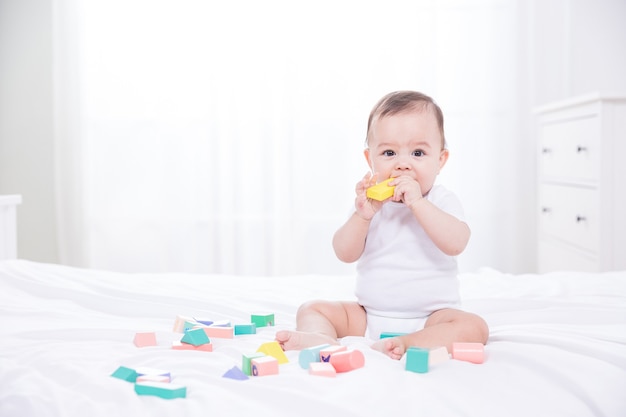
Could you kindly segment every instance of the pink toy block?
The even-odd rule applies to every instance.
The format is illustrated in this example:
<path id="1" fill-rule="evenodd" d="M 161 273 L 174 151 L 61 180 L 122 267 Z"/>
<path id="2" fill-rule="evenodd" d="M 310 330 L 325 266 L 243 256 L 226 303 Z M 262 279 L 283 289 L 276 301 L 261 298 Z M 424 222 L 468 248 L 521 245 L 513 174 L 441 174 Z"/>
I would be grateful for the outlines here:
<path id="1" fill-rule="evenodd" d="M 251 363 L 252 365 L 252 376 L 261 376 L 274 375 L 279 373 L 279 363 L 277 359 L 271 356 L 262 356 L 264 357 L 256 358 L 252 359 Z"/>
<path id="2" fill-rule="evenodd" d="M 173 341 L 172 344 L 172 349 L 177 350 L 192 350 L 197 351 L 212 352 L 213 350 L 213 346 L 211 342 L 207 343 L 197 346 L 195 346 L 191 344 L 178 341 Z"/>
<path id="3" fill-rule="evenodd" d="M 477 364 L 480 364 L 484 362 L 484 345 L 481 343 L 464 343 L 459 342 L 453 343 L 452 350 L 452 358 L 458 360 L 465 361 Z"/>
<path id="4" fill-rule="evenodd" d="M 329 362 L 332 355 L 338 353 L 338 352 L 342 352 L 347 350 L 347 346 L 337 345 L 331 345 L 325 348 L 324 348 L 319 351 L 320 355 L 320 361 L 323 362 Z"/>
<path id="5" fill-rule="evenodd" d="M 242 371 L 247 375 L 252 375 L 252 365 L 251 361 L 254 359 L 259 358 L 265 356 L 265 354 L 263 353 L 258 352 L 256 353 L 250 354 L 246 354 L 242 355 Z"/>
<path id="6" fill-rule="evenodd" d="M 433 366 L 447 361 L 449 360 L 449 354 L 446 347 L 442 346 L 443 347 L 434 348 L 430 349 L 429 354 L 429 366 Z"/>
<path id="7" fill-rule="evenodd" d="M 331 363 L 325 362 L 311 362 L 309 365 L 309 374 L 313 375 L 331 377 L 335 377 L 337 371 Z"/>
<path id="8" fill-rule="evenodd" d="M 133 343 L 138 347 L 155 346 L 157 345 L 156 336 L 155 332 L 136 332 Z"/>
<path id="9" fill-rule="evenodd" d="M 212 325 L 208 327 L 201 327 L 209 338 L 223 338 L 232 339 L 234 336 L 234 327 L 225 327 Z"/>
<path id="10" fill-rule="evenodd" d="M 262 344 L 257 350 L 257 352 L 260 352 L 266 355 L 271 356 L 278 360 L 279 364 L 288 363 L 288 359 L 279 343 L 276 340 L 271 342 L 267 342 Z"/>
<path id="11" fill-rule="evenodd" d="M 353 350 L 351 351 L 347 351 L 339 352 L 332 354 L 330 358 L 330 362 L 337 372 L 346 372 L 354 370 L 360 368 L 364 366 L 365 360 L 364 356 L 362 352 L 358 350 Z"/>

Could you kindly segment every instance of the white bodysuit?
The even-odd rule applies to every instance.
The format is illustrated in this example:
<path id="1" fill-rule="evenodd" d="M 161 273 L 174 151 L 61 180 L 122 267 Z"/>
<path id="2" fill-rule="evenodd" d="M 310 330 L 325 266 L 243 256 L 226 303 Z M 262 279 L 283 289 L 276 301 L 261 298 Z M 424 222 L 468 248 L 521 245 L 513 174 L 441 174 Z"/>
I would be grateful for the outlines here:
<path id="1" fill-rule="evenodd" d="M 356 294 L 358 301 L 366 310 L 368 317 L 368 336 L 376 339 L 381 331 L 409 332 L 422 329 L 427 317 L 435 311 L 445 308 L 458 308 L 460 304 L 457 261 L 455 257 L 444 254 L 429 238 L 408 207 L 402 203 L 390 202 L 383 205 L 371 220 L 364 250 L 357 264 L 357 277 Z M 435 185 L 425 198 L 444 211 L 464 221 L 463 209 L 457 197 L 441 185 Z"/>

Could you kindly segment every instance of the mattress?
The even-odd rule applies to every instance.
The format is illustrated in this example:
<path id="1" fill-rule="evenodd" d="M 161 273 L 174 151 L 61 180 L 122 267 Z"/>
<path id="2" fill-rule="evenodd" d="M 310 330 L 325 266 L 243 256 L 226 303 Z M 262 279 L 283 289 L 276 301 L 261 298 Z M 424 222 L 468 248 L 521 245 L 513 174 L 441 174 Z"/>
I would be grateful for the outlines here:
<path id="1" fill-rule="evenodd" d="M 353 299 L 354 276 L 312 275 L 271 277 L 194 274 L 133 274 L 84 269 L 19 260 L 0 261 L 0 416 L 205 416 L 209 415 L 292 416 L 363 416 L 384 415 L 449 416 L 626 416 L 626 272 L 585 273 L 577 272 L 513 275 L 486 268 L 460 277 L 464 309 L 482 315 L 492 330 L 482 365 L 451 359 L 431 367 L 425 374 L 405 370 L 406 358 L 396 361 L 368 347 L 373 342 L 362 337 L 346 337 L 340 344 L 363 353 L 365 366 L 330 377 L 312 375 L 298 364 L 300 351 L 285 351 L 288 362 L 280 365 L 277 374 L 239 380 L 224 376 L 229 370 L 242 368 L 243 358 L 273 340 L 277 329 L 294 329 L 296 309 L 308 299 Z M 249 323 L 253 314 L 274 314 L 274 326 L 258 327 L 256 333 L 211 339 L 213 352 L 172 349 L 172 343 L 181 340 L 182 334 L 173 330 L 179 315 L 235 323 Z M 173 399 L 136 393 L 133 382 L 110 376 L 119 368 L 154 368 L 170 372 L 173 384 L 185 387 L 186 397 Z M 137 347 L 132 341 L 141 332 L 155 333 L 156 345 Z"/>

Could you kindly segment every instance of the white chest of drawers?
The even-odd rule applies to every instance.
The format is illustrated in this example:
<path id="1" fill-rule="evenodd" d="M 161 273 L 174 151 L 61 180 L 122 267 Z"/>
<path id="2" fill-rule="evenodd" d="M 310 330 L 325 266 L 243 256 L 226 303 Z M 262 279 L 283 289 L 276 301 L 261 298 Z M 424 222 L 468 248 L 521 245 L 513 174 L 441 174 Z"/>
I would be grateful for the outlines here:
<path id="1" fill-rule="evenodd" d="M 596 271 L 626 269 L 626 97 L 591 95 L 536 108 L 537 165 L 538 173 L 537 193 L 538 257 L 538 272 L 561 270 Z"/>
<path id="2" fill-rule="evenodd" d="M 17 257 L 16 214 L 16 206 L 21 203 L 21 196 L 17 195 L 0 195 L 0 260 L 7 259 L 13 259 Z"/>

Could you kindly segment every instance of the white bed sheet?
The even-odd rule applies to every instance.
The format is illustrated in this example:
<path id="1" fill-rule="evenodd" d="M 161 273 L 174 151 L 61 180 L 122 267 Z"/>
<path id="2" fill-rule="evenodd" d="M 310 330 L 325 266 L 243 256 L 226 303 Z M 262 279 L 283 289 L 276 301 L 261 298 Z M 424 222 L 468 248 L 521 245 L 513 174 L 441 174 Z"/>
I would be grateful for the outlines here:
<path id="1" fill-rule="evenodd" d="M 352 299 L 354 277 L 330 276 L 259 277 L 179 274 L 123 274 L 14 260 L 0 262 L 0 416 L 204 416 L 208 415 L 301 416 L 358 416 L 391 415 L 440 416 L 626 416 L 626 272 L 590 274 L 572 272 L 514 276 L 487 269 L 460 277 L 465 309 L 481 314 L 490 325 L 491 337 L 486 349 L 486 362 L 480 365 L 451 360 L 421 375 L 404 370 L 404 360 L 394 361 L 369 348 L 369 340 L 357 337 L 345 338 L 342 343 L 365 353 L 365 367 L 330 378 L 311 376 L 297 364 L 298 352 L 286 352 L 291 362 L 280 366 L 280 374 L 238 381 L 221 376 L 233 366 L 241 366 L 241 355 L 254 352 L 261 343 L 272 340 L 277 329 L 295 327 L 295 312 L 300 303 L 311 298 Z M 276 313 L 276 327 L 259 329 L 257 335 L 237 336 L 233 339 L 213 339 L 214 352 L 172 351 L 170 342 L 181 339 L 172 329 L 176 315 L 199 316 L 245 324 L 256 311 Z M 135 394 L 132 384 L 109 376 L 118 366 L 159 368 L 171 371 L 173 382 L 187 386 L 186 399 L 167 400 Z M 159 346 L 136 348 L 132 341 L 136 331 L 156 331 Z"/>

